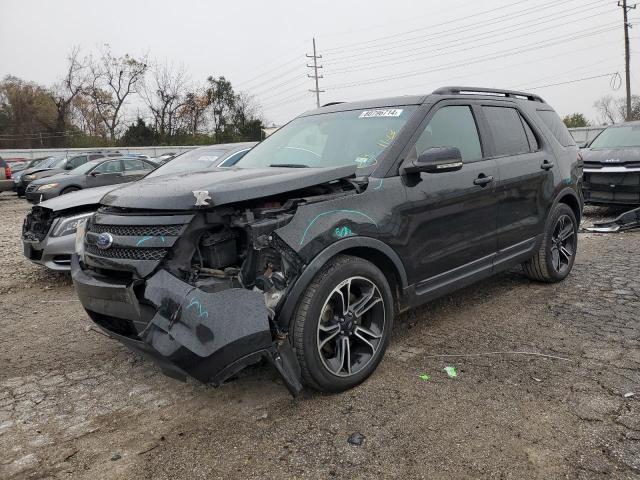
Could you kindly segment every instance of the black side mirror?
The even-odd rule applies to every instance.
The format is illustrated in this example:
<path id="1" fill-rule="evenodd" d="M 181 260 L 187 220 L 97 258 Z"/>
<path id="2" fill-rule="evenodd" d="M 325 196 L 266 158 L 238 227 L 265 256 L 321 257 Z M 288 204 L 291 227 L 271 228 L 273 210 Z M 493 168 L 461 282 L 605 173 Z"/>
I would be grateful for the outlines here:
<path id="1" fill-rule="evenodd" d="M 94 171 L 90 173 L 90 176 L 94 176 L 93 177 L 97 176 L 101 174 L 101 172 Z"/>
<path id="2" fill-rule="evenodd" d="M 402 169 L 403 173 L 407 174 L 423 172 L 430 173 L 435 173 L 453 171 L 461 169 L 463 165 L 461 151 L 456 147 L 433 147 L 428 149 L 418 156 L 418 158 L 407 164 Z"/>
<path id="3" fill-rule="evenodd" d="M 65 170 L 71 170 L 75 168 L 73 165 L 69 164 L 68 163 L 65 167 Z"/>

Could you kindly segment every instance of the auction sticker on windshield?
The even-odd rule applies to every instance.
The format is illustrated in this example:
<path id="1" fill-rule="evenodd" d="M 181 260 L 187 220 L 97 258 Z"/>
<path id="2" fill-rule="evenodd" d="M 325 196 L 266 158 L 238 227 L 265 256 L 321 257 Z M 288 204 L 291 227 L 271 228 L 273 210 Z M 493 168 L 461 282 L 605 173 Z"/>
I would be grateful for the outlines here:
<path id="1" fill-rule="evenodd" d="M 374 110 L 366 110 L 362 112 L 359 116 L 359 118 L 367 118 L 390 117 L 399 117 L 402 113 L 404 109 L 378 109 Z"/>

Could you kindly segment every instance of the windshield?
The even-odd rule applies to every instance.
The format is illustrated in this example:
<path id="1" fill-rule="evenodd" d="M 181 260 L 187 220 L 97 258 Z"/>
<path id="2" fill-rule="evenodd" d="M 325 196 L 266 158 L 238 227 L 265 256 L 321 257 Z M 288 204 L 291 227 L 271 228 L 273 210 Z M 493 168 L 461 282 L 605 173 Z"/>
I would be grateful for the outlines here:
<path id="1" fill-rule="evenodd" d="M 601 132 L 591 144 L 592 149 L 620 148 L 629 147 L 640 147 L 640 125 L 628 125 L 630 126 L 612 127 L 608 128 Z"/>
<path id="2" fill-rule="evenodd" d="M 395 139 L 402 127 L 415 110 L 416 106 L 403 106 L 399 107 L 344 111 L 297 118 L 274 133 L 244 156 L 236 165 L 243 168 L 286 167 L 334 167 L 354 164 L 359 168 L 366 168 L 376 165 L 381 154 Z"/>
<path id="3" fill-rule="evenodd" d="M 163 175 L 199 171 L 205 170 L 218 166 L 220 158 L 226 154 L 229 150 L 218 148 L 197 148 L 184 153 L 178 156 L 169 162 L 159 167 L 146 177 L 153 177 Z"/>
<path id="4" fill-rule="evenodd" d="M 53 156 L 55 157 L 50 157 L 42 161 L 41 163 L 37 164 L 38 169 L 39 168 L 50 168 L 52 167 L 58 162 L 66 159 L 66 156 Z"/>
<path id="5" fill-rule="evenodd" d="M 58 160 L 54 162 L 51 166 L 53 168 L 64 168 L 64 167 L 66 164 L 67 158 L 65 157 L 61 157 L 63 158 L 58 158 Z"/>
<path id="6" fill-rule="evenodd" d="M 86 163 L 75 168 L 66 173 L 69 175 L 78 175 L 87 173 L 89 171 L 104 161 L 104 159 L 99 159 L 101 160 L 97 160 L 86 162 Z"/>

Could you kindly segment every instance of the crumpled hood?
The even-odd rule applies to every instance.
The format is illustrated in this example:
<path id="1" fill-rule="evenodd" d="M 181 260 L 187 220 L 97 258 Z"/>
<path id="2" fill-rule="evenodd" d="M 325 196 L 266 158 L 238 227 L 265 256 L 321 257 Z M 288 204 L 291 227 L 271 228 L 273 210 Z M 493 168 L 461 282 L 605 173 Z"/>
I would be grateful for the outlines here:
<path id="1" fill-rule="evenodd" d="M 29 175 L 30 174 L 35 174 L 43 172 L 50 170 L 52 170 L 52 168 L 39 167 L 37 166 L 35 167 L 29 168 L 25 170 L 23 170 L 23 174 Z M 55 169 L 58 170 L 60 169 Z"/>
<path id="2" fill-rule="evenodd" d="M 590 148 L 581 150 L 581 153 L 585 162 L 600 162 L 607 165 L 614 166 L 630 162 L 640 162 L 640 147 L 626 147 L 628 148 L 606 149 L 590 149 Z"/>
<path id="3" fill-rule="evenodd" d="M 44 201 L 38 204 L 38 206 L 50 209 L 57 212 L 71 208 L 79 207 L 89 205 L 98 205 L 105 194 L 106 194 L 114 189 L 114 185 L 109 185 L 107 186 L 85 189 L 73 192 Z"/>
<path id="4" fill-rule="evenodd" d="M 349 165 L 341 167 L 321 168 L 264 168 L 260 169 L 222 168 L 198 172 L 191 172 L 178 175 L 170 175 L 146 178 L 113 190 L 102 199 L 102 205 L 126 208 L 176 210 L 191 210 L 208 206 L 218 206 L 246 200 L 265 197 L 312 186 L 355 175 L 356 165 Z M 194 192 L 207 192 L 197 194 L 200 199 L 198 203 Z M 204 204 L 205 197 L 209 197 Z"/>

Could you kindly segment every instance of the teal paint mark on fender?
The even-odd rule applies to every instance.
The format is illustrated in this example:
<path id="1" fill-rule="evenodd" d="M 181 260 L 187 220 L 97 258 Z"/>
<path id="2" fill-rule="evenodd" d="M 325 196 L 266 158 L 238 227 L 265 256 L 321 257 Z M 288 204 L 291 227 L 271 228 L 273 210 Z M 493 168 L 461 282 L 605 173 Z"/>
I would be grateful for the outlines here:
<path id="1" fill-rule="evenodd" d="M 346 226 L 337 227 L 334 232 L 336 236 L 336 237 L 341 238 L 345 238 L 345 237 L 353 235 L 353 233 L 349 227 L 345 225 Z"/>
<path id="2" fill-rule="evenodd" d="M 381 189 L 383 185 L 383 180 L 385 179 L 380 179 L 380 181 L 379 185 L 372 189 L 375 190 L 376 190 L 376 191 Z"/>
<path id="3" fill-rule="evenodd" d="M 311 221 L 307 226 L 304 231 L 300 240 L 299 245 L 303 245 L 305 239 L 308 232 L 318 219 L 323 216 L 332 214 L 337 213 L 347 213 L 359 215 L 364 217 L 372 223 L 378 228 L 377 223 L 368 215 L 362 212 L 354 210 L 349 210 L 342 209 L 338 210 L 333 210 L 321 213 L 317 215 Z"/>

